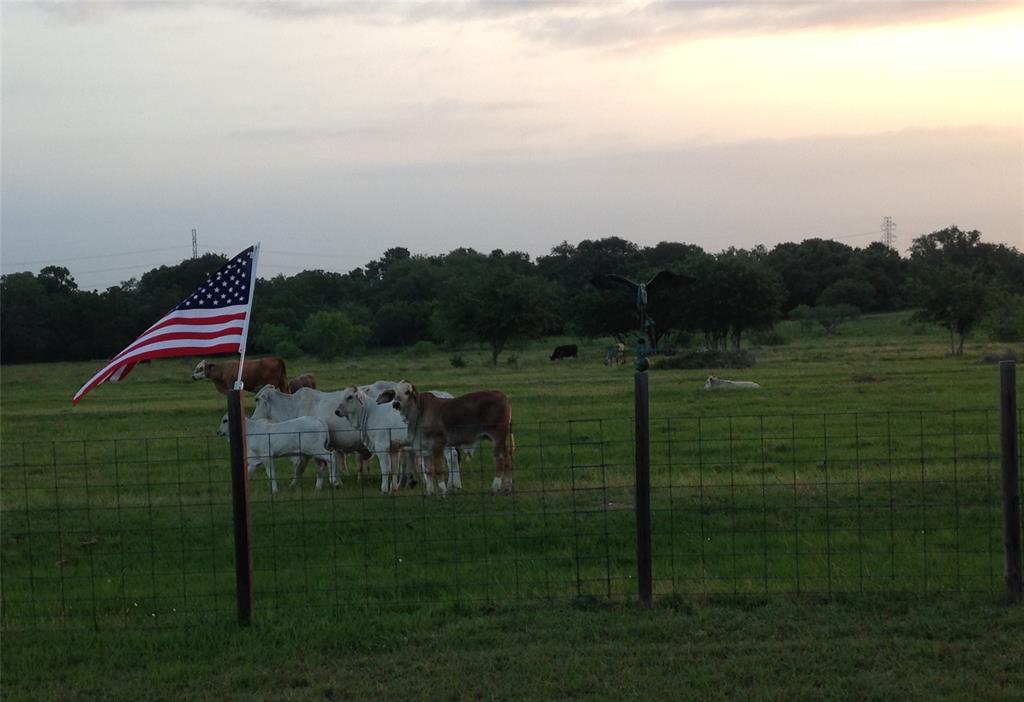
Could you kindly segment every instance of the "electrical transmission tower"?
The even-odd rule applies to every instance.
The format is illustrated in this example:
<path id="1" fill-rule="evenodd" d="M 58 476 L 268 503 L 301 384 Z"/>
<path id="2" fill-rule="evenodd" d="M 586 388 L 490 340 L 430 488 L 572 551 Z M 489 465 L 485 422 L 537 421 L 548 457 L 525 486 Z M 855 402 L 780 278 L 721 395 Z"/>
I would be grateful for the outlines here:
<path id="1" fill-rule="evenodd" d="M 881 232 L 881 241 L 883 245 L 892 250 L 896 250 L 896 236 L 895 234 L 896 224 L 889 215 L 884 218 L 880 228 Z"/>
<path id="2" fill-rule="evenodd" d="M 198 258 L 197 243 L 197 231 L 194 227 L 191 231 L 192 237 L 192 258 L 193 260 Z"/>

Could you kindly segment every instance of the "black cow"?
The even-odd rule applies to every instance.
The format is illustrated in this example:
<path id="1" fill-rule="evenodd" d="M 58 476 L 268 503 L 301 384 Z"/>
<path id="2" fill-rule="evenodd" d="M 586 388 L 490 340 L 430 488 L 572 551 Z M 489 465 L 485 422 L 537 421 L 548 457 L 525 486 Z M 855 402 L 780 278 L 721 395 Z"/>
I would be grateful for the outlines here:
<path id="1" fill-rule="evenodd" d="M 569 345 L 562 345 L 555 348 L 550 358 L 551 361 L 565 358 L 577 358 L 578 354 L 578 347 L 574 343 Z"/>

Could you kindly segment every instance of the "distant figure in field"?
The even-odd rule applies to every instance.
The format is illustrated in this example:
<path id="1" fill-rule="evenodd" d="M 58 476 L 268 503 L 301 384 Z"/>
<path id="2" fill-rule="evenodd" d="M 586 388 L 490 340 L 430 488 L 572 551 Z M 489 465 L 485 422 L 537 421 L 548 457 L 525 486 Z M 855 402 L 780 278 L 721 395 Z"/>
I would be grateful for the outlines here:
<path id="1" fill-rule="evenodd" d="M 703 387 L 704 390 L 718 390 L 741 389 L 760 389 L 761 387 L 758 383 L 750 381 L 736 381 L 721 379 L 714 376 L 709 376 L 706 381 Z"/>
<path id="2" fill-rule="evenodd" d="M 608 347 L 605 358 L 603 362 L 604 366 L 610 366 L 613 364 L 620 365 L 626 363 L 626 348 L 624 343 L 618 342 L 620 343 Z"/>
<path id="3" fill-rule="evenodd" d="M 550 361 L 559 360 L 563 358 L 578 358 L 578 347 L 575 343 L 568 345 L 561 345 L 556 347 L 550 357 Z"/>

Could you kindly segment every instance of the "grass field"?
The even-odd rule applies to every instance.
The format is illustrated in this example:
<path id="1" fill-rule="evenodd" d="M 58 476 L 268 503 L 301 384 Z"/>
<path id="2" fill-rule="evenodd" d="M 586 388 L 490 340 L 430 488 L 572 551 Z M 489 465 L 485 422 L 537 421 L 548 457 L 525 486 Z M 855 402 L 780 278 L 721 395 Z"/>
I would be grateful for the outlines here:
<path id="1" fill-rule="evenodd" d="M 517 449 L 515 494 L 491 497 L 489 455 L 468 461 L 463 493 L 440 500 L 410 490 L 391 498 L 348 477 L 344 488 L 314 493 L 308 474 L 299 488 L 272 496 L 262 475 L 252 484 L 256 612 L 252 631 L 235 631 L 230 495 L 226 442 L 213 436 L 225 403 L 209 384 L 189 381 L 190 360 L 139 368 L 124 384 L 102 386 L 74 409 L 69 400 L 95 363 L 4 367 L 2 379 L 3 687 L 21 697 L 87 698 L 108 681 L 118 656 L 138 656 L 161 686 L 151 696 L 329 698 L 422 697 L 532 697 L 760 694 L 767 696 L 888 696 L 887 689 L 921 697 L 930 689 L 969 696 L 1013 696 L 1023 650 L 1009 633 L 1022 622 L 1019 609 L 997 607 L 1002 585 L 996 367 L 980 358 L 1005 346 L 972 345 L 963 358 L 949 358 L 943 333 L 909 327 L 904 314 L 862 318 L 828 339 L 783 324 L 784 345 L 760 348 L 755 368 L 716 374 L 761 383 L 760 392 L 703 392 L 706 370 L 651 372 L 651 393 L 655 614 L 639 614 L 627 605 L 635 594 L 632 494 L 632 370 L 602 367 L 603 343 L 582 344 L 579 361 L 548 362 L 555 339 L 514 350 L 518 363 L 489 367 L 486 350 L 464 352 L 469 368 L 453 369 L 446 354 L 377 353 L 325 365 L 310 359 L 291 362 L 291 372 L 314 371 L 322 389 L 403 376 L 425 389 L 502 389 L 512 398 Z M 124 673 L 113 696 L 136 696 L 150 673 Z M 930 671 L 938 655 L 975 661 L 969 670 Z M 895 659 L 918 671 L 905 680 L 895 673 Z M 819 660 L 814 641 L 828 639 Z M 167 651 L 184 662 L 168 666 Z"/>

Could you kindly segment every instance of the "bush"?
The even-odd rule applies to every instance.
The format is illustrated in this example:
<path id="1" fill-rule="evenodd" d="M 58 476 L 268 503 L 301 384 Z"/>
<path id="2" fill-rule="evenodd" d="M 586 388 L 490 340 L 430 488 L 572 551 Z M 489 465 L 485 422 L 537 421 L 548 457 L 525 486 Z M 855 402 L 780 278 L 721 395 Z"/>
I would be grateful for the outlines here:
<path id="1" fill-rule="evenodd" d="M 1024 296 L 1011 296 L 1007 295 L 996 304 L 984 321 L 984 326 L 988 332 L 991 339 L 995 341 L 1007 342 L 1024 340 Z"/>
<path id="2" fill-rule="evenodd" d="M 693 343 L 694 337 L 692 333 L 684 330 L 676 330 L 667 333 L 658 341 L 658 354 L 668 356 L 675 355 Z"/>
<path id="3" fill-rule="evenodd" d="M 837 334 L 839 325 L 848 320 L 857 319 L 860 315 L 860 309 L 852 305 L 843 303 L 834 305 L 819 305 L 812 307 L 801 305 L 793 309 L 790 313 L 790 318 L 799 321 L 802 329 L 807 332 L 816 324 L 821 326 L 826 335 Z"/>
<path id="4" fill-rule="evenodd" d="M 339 311 L 323 311 L 312 314 L 307 318 L 299 338 L 301 349 L 323 361 L 331 360 L 352 349 L 369 335 L 369 331 L 364 327 L 354 325 L 344 313 Z"/>
<path id="5" fill-rule="evenodd" d="M 680 353 L 676 356 L 655 358 L 654 363 L 654 369 L 687 369 L 710 368 L 728 368 L 735 369 L 752 367 L 756 361 L 755 356 L 747 351 L 727 351 L 712 349 L 700 349 Z"/>
<path id="6" fill-rule="evenodd" d="M 805 304 L 802 304 L 793 309 L 790 313 L 790 318 L 798 322 L 801 328 L 805 333 L 809 332 L 814 328 L 816 321 L 811 307 Z"/>
<path id="7" fill-rule="evenodd" d="M 277 347 L 283 342 L 290 341 L 295 337 L 295 333 L 284 324 L 266 323 L 256 329 L 252 346 L 255 351 L 262 352 L 276 352 Z"/>
<path id="8" fill-rule="evenodd" d="M 507 357 L 506 362 L 506 366 L 514 368 L 518 368 L 518 354 L 512 354 Z"/>
<path id="9" fill-rule="evenodd" d="M 756 331 L 751 334 L 750 341 L 751 345 L 764 346 L 779 346 L 787 344 L 787 339 L 779 332 L 775 328 L 768 330 Z"/>
<path id="10" fill-rule="evenodd" d="M 285 340 L 278 343 L 273 349 L 273 353 L 274 355 L 286 360 L 296 358 L 303 355 L 302 351 L 297 344 L 290 340 Z"/>
<path id="11" fill-rule="evenodd" d="M 421 358 L 429 355 L 437 351 L 437 347 L 432 341 L 426 340 L 421 340 L 414 344 L 411 350 L 413 356 Z"/>
<path id="12" fill-rule="evenodd" d="M 1016 361 L 1023 356 L 1016 351 L 1011 349 L 1007 349 L 999 352 L 992 352 L 984 354 L 981 359 L 983 363 L 999 363 L 1003 361 Z"/>
<path id="13" fill-rule="evenodd" d="M 458 353 L 453 355 L 450 359 L 450 363 L 453 368 L 464 368 L 467 366 L 467 362 L 463 358 L 461 354 Z"/>

